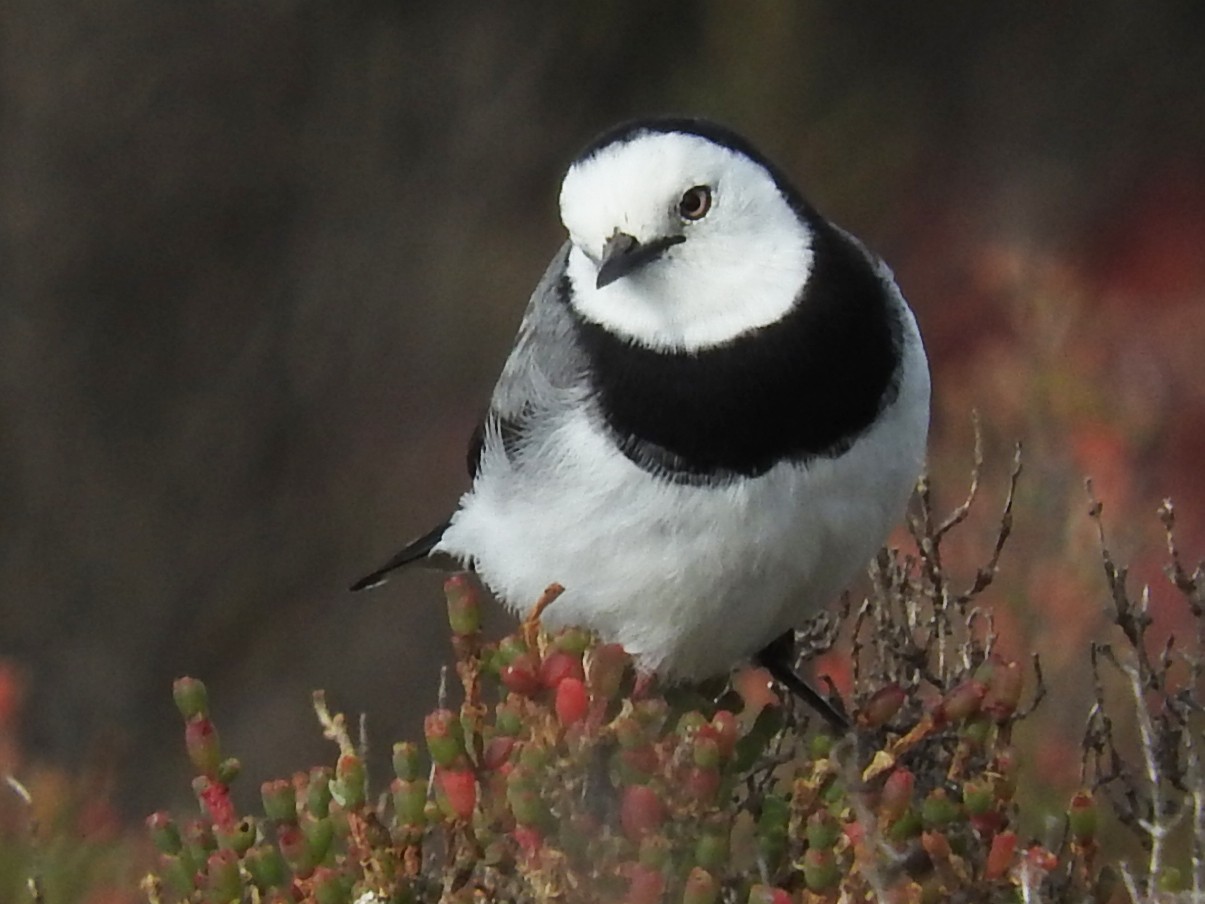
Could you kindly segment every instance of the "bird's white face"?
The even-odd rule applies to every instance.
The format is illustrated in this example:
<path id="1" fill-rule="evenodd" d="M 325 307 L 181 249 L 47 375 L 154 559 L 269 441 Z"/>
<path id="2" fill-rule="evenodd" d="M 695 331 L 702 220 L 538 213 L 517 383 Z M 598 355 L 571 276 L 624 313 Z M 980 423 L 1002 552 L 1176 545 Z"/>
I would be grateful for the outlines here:
<path id="1" fill-rule="evenodd" d="M 794 305 L 811 271 L 811 233 L 782 195 L 770 174 L 759 164 L 737 152 L 695 134 L 645 132 L 625 142 L 608 145 L 569 168 L 560 196 L 561 215 L 573 245 L 568 262 L 574 305 L 583 317 L 649 348 L 692 351 L 722 344 L 744 333 L 777 321 Z"/>

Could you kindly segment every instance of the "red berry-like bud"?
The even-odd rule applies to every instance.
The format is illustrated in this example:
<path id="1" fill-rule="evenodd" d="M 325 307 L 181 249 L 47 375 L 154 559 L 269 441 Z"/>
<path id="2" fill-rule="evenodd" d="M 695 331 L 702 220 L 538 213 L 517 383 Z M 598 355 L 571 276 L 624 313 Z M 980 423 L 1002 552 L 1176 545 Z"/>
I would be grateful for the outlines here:
<path id="1" fill-rule="evenodd" d="M 475 777 L 470 769 L 464 769 L 437 767 L 435 773 L 438 790 L 446 801 L 449 814 L 463 821 L 471 820 L 476 804 L 477 794 Z"/>
<path id="2" fill-rule="evenodd" d="M 891 772 L 886 780 L 880 796 L 879 812 L 885 824 L 890 825 L 903 816 L 911 805 L 915 782 L 915 777 L 911 771 L 899 766 Z"/>
<path id="3" fill-rule="evenodd" d="M 482 765 L 486 770 L 495 771 L 501 768 L 504 764 L 508 763 L 516 743 L 513 737 L 502 735 L 496 735 L 487 742 L 484 749 L 482 759 Z"/>
<path id="4" fill-rule="evenodd" d="M 514 828 L 511 833 L 522 853 L 528 857 L 533 856 L 538 852 L 543 844 L 543 837 L 541 832 L 532 825 L 521 823 Z"/>
<path id="5" fill-rule="evenodd" d="M 464 738 L 462 724 L 457 714 L 447 709 L 438 709 L 427 715 L 424 721 L 424 731 L 427 743 L 432 759 L 437 766 L 450 766 L 464 754 Z"/>
<path id="6" fill-rule="evenodd" d="M 534 657 L 529 653 L 519 653 L 509 664 L 503 665 L 499 672 L 500 679 L 505 687 L 512 692 L 525 696 L 535 696 L 542 687 Z"/>
<path id="7" fill-rule="evenodd" d="M 1006 831 L 994 836 L 984 867 L 984 878 L 988 880 L 996 880 L 1004 878 L 1010 870 L 1014 860 L 1017 842 L 1017 837 L 1014 832 Z"/>
<path id="8" fill-rule="evenodd" d="M 559 650 L 553 650 L 541 661 L 539 669 L 539 676 L 541 684 L 548 689 L 556 689 L 565 678 L 573 678 L 583 683 L 585 677 L 581 655 Z"/>
<path id="9" fill-rule="evenodd" d="M 994 810 L 977 816 L 972 816 L 969 821 L 973 829 L 986 839 L 1002 829 L 1008 824 L 1008 818 L 1002 811 Z"/>
<path id="10" fill-rule="evenodd" d="M 857 848 L 864 843 L 866 834 L 864 826 L 859 822 L 848 822 L 843 825 L 843 833 L 851 846 Z"/>
<path id="11" fill-rule="evenodd" d="M 585 717 L 589 710 L 589 699 L 585 684 L 582 680 L 574 677 L 564 677 L 556 687 L 555 708 L 558 719 L 562 726 L 568 727 L 577 723 Z"/>
<path id="12" fill-rule="evenodd" d="M 897 684 L 890 684 L 881 688 L 873 694 L 863 707 L 859 715 L 858 721 L 862 724 L 869 727 L 881 727 L 891 720 L 898 712 L 906 700 L 905 690 Z"/>
<path id="13" fill-rule="evenodd" d="M 620 819 L 625 835 L 633 841 L 638 841 L 646 835 L 659 829 L 666 819 L 667 815 L 666 806 L 657 792 L 646 785 L 630 785 L 624 788 L 621 802 Z"/>
<path id="14" fill-rule="evenodd" d="M 946 694 L 940 705 L 940 711 L 945 720 L 952 722 L 959 722 L 979 712 L 983 700 L 987 690 L 984 684 L 974 679 L 967 679 Z"/>

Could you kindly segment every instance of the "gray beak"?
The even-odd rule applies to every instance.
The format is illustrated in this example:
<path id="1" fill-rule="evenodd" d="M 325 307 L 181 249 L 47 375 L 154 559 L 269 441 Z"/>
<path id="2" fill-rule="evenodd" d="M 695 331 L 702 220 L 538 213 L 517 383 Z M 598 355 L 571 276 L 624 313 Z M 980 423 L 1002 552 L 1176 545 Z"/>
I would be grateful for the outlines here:
<path id="1" fill-rule="evenodd" d="M 617 230 L 605 243 L 597 277 L 596 287 L 600 289 L 657 258 L 668 248 L 685 241 L 686 237 L 682 235 L 660 237 L 644 244 L 632 236 Z"/>

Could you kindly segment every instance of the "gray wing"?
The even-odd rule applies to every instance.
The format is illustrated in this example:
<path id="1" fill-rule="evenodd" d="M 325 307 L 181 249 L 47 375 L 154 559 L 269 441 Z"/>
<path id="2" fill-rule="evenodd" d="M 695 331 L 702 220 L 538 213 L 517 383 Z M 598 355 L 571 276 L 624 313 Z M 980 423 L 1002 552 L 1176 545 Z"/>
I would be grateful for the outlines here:
<path id="1" fill-rule="evenodd" d="M 527 425 L 535 414 L 564 404 L 566 397 L 576 397 L 585 389 L 586 375 L 585 358 L 578 341 L 572 315 L 563 297 L 567 260 L 570 244 L 566 242 L 553 258 L 533 293 L 521 322 L 515 343 L 493 391 L 487 413 L 474 432 L 469 448 L 468 461 L 470 475 L 475 476 L 487 430 L 497 430 L 508 449 L 520 440 Z"/>
<path id="2" fill-rule="evenodd" d="M 487 431 L 497 431 L 507 449 L 520 440 L 529 423 L 540 414 L 581 396 L 586 380 L 584 358 L 577 341 L 572 316 L 561 294 L 570 244 L 566 242 L 552 260 L 532 295 L 521 323 L 515 343 L 493 392 L 487 414 L 473 433 L 468 453 L 469 473 L 475 477 Z M 434 550 L 450 523 L 450 518 L 409 544 L 382 566 L 350 586 L 354 592 L 383 584 L 391 572 L 414 562 L 431 560 Z"/>

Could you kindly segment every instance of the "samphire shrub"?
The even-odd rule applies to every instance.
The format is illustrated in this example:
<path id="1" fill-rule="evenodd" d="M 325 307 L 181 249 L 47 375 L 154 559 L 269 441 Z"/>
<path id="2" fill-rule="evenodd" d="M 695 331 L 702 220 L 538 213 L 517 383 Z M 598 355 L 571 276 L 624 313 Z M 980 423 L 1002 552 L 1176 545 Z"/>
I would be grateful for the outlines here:
<path id="1" fill-rule="evenodd" d="M 361 740 L 318 692 L 313 700 L 324 734 L 339 747 L 335 763 L 262 784 L 262 812 L 239 813 L 229 795 L 239 764 L 224 755 L 203 683 L 184 677 L 174 684 L 200 812 L 183 820 L 158 812 L 147 820 L 160 863 L 143 884 L 150 901 L 231 902 L 683 902 L 916 901 L 1147 901 L 1180 892 L 1200 898 L 1205 881 L 1205 781 L 1201 761 L 1202 652 L 1205 648 L 1205 572 L 1182 565 L 1170 502 L 1159 508 L 1168 543 L 1168 575 L 1194 616 L 1198 636 L 1152 650 L 1145 593 L 1134 597 L 1106 544 L 1100 504 L 1089 496 L 1119 642 L 1084 652 L 1098 689 L 1082 741 L 1082 788 L 1056 809 L 1062 825 L 1039 841 L 1025 835 L 1017 793 L 1028 769 L 1013 742 L 1046 692 L 1038 658 L 1020 662 L 997 654 L 994 621 L 978 599 L 992 583 L 1012 527 L 1012 502 L 1021 466 L 1017 450 L 993 546 L 966 580 L 943 559 L 943 541 L 963 523 L 978 497 L 979 454 L 966 501 L 944 517 L 935 512 L 928 482 L 922 478 L 911 523 L 914 551 L 884 550 L 873 565 L 871 593 L 799 633 L 801 659 L 839 646 L 851 670 L 846 706 L 855 728 L 838 738 L 805 708 L 776 694 L 762 671 L 747 669 L 709 688 L 662 688 L 634 671 L 625 651 L 576 629 L 547 633 L 538 613 L 557 602 L 552 587 L 517 631 L 494 642 L 480 632 L 481 592 L 470 575 L 454 575 L 444 585 L 457 679 L 425 720 L 425 742 L 394 745 L 390 780 L 369 782 Z M 1141 855 L 1107 863 L 1100 846 L 1105 811 L 1136 837 Z M 1129 748 L 1115 726 L 1137 722 L 1137 744 Z"/>

